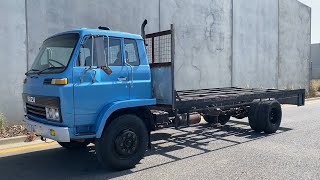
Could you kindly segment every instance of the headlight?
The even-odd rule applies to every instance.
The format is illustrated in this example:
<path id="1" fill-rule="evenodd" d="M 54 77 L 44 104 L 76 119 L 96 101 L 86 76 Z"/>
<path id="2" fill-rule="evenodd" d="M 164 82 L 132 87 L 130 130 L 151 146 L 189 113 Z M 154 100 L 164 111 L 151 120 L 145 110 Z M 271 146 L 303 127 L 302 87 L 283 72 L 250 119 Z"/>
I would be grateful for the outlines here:
<path id="1" fill-rule="evenodd" d="M 50 120 L 60 121 L 60 116 L 59 109 L 57 108 L 51 107 L 47 107 L 45 108 L 46 110 L 46 118 Z"/>

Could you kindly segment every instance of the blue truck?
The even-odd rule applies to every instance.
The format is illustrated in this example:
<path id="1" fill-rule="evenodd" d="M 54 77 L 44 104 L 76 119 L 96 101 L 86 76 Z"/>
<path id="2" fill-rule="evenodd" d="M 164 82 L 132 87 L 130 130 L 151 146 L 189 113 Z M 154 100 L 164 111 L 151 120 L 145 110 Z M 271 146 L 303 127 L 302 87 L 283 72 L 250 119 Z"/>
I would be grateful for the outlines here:
<path id="1" fill-rule="evenodd" d="M 41 137 L 55 140 L 63 147 L 69 149 L 85 148 L 89 143 L 94 143 L 98 159 L 105 167 L 121 170 L 134 167 L 143 157 L 146 150 L 151 147 L 151 132 L 164 127 L 180 128 L 200 122 L 202 116 L 206 122 L 225 125 L 231 117 L 242 119 L 248 117 L 251 128 L 257 132 L 274 133 L 279 129 L 282 117 L 281 104 L 292 104 L 300 106 L 304 105 L 305 97 L 305 89 L 288 90 L 239 88 L 235 87 L 183 90 L 176 90 L 174 76 L 175 52 L 174 25 L 168 30 L 145 35 L 145 28 L 147 21 L 145 20 L 141 27 L 141 35 L 112 31 L 106 27 L 100 27 L 96 29 L 78 29 L 65 32 L 50 37 L 44 41 L 32 66 L 25 74 L 22 97 L 25 114 L 24 120 L 27 129 Z"/>

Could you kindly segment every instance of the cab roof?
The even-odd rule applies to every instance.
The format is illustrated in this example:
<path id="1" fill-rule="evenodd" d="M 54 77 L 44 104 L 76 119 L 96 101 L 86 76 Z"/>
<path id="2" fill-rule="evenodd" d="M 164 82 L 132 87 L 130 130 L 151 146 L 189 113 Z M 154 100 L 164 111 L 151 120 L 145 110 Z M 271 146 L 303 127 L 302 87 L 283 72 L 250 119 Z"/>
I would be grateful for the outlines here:
<path id="1" fill-rule="evenodd" d="M 92 35 L 101 35 L 115 37 L 125 38 L 136 39 L 142 39 L 141 35 L 134 34 L 123 32 L 107 30 L 97 29 L 92 29 L 82 28 L 80 29 L 76 29 L 68 31 L 63 32 L 52 36 L 47 39 L 54 37 L 55 36 L 56 36 L 69 33 L 78 33 L 81 35 L 79 36 Z"/>

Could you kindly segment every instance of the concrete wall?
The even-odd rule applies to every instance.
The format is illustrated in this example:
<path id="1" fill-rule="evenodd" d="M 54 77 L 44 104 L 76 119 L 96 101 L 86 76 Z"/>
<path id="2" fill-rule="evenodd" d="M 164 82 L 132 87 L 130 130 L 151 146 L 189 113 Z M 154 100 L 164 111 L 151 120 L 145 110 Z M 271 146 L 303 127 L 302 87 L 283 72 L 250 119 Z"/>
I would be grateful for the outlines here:
<path id="1" fill-rule="evenodd" d="M 320 79 L 320 44 L 312 44 L 311 47 L 311 53 L 312 69 L 312 79 Z"/>
<path id="2" fill-rule="evenodd" d="M 9 0 L 7 1 L 1 1 L 0 12 L 1 12 L 0 19 L 0 56 L 1 68 L 0 75 L 1 79 L 0 84 L 0 113 L 4 113 L 8 120 L 16 119 L 17 120 L 21 120 L 23 116 L 22 99 L 21 101 L 22 84 L 24 77 L 24 73 L 26 70 L 26 37 L 25 4 L 24 0 Z"/>
<path id="3" fill-rule="evenodd" d="M 199 1 L 195 0 L 189 1 L 169 0 L 164 3 L 161 0 L 161 17 L 160 22 L 162 30 L 169 29 L 169 26 L 172 22 L 175 26 L 175 47 L 176 51 L 175 60 L 175 82 L 177 90 L 216 87 L 223 87 L 231 85 L 231 54 L 232 20 L 232 0 L 207 0 Z M 208 66 L 209 64 L 213 66 Z"/>
<path id="4" fill-rule="evenodd" d="M 189 1 L 171 0 L 166 1 L 161 1 L 161 17 L 160 21 L 162 30 L 169 29 L 169 26 L 172 22 L 175 26 L 175 80 L 175 88 L 178 90 L 206 88 L 217 87 L 225 87 L 231 85 L 231 64 L 232 44 L 231 40 L 232 36 L 232 0 L 193 0 Z"/>
<path id="5" fill-rule="evenodd" d="M 311 48 L 311 9 L 307 6 L 295 0 L 279 0 L 279 67 L 279 74 L 278 87 L 281 88 L 291 89 L 292 88 L 304 88 L 309 89 L 310 70 Z"/>
<path id="6" fill-rule="evenodd" d="M 125 31 L 133 33 L 140 33 L 140 25 L 144 19 L 148 19 L 147 33 L 168 29 L 171 23 L 175 23 L 176 33 L 176 65 L 175 78 L 177 90 L 219 87 L 225 87 L 230 85 L 257 87 L 271 87 L 278 86 L 282 88 L 307 87 L 308 69 L 310 34 L 310 9 L 294 0 L 279 0 L 279 12 L 277 6 L 276 0 L 253 0 L 249 1 L 241 0 L 191 0 L 187 1 L 175 0 L 149 0 L 146 4 L 146 0 L 111 0 L 107 1 L 101 0 L 3 0 L 0 7 L 0 35 L 0 59 L 4 66 L 0 73 L 1 77 L 6 77 L 6 81 L 0 81 L 0 112 L 4 112 L 11 123 L 20 123 L 23 114 L 21 98 L 23 75 L 27 68 L 27 64 L 31 65 L 43 40 L 49 36 L 59 32 L 81 27 L 95 28 L 101 25 L 108 26 L 114 30 Z M 277 13 L 280 12 L 279 30 L 279 39 L 282 43 L 273 43 L 277 19 Z M 279 45 L 278 59 L 274 53 Z M 278 79 L 278 83 L 273 85 Z M 277 58 L 280 64 L 276 62 Z"/>
<path id="7" fill-rule="evenodd" d="M 232 65 L 233 69 L 232 76 L 232 86 L 244 87 L 275 88 L 277 87 L 278 72 L 278 0 L 251 0 L 249 4 L 247 0 L 233 0 L 233 61 Z"/>
<path id="8" fill-rule="evenodd" d="M 248 3 L 244 0 L 233 0 L 233 62 L 232 64 L 233 70 L 232 74 L 233 86 L 248 87 L 278 88 L 283 89 L 304 88 L 308 89 L 309 85 L 310 67 L 311 20 L 311 9 L 303 4 L 295 0 L 252 0 Z"/>
<path id="9" fill-rule="evenodd" d="M 147 4 L 144 0 L 135 0 L 133 4 L 131 0 L 110 0 L 106 1 L 102 0 L 40 0 L 27 0 L 28 28 L 29 65 L 32 63 L 43 40 L 47 37 L 63 31 L 82 27 L 91 28 L 96 28 L 99 26 L 107 26 L 114 30 L 140 34 L 140 27 L 144 19 L 148 19 L 149 21 L 146 31 L 151 32 L 159 31 L 159 4 L 158 0 L 149 0 Z"/>

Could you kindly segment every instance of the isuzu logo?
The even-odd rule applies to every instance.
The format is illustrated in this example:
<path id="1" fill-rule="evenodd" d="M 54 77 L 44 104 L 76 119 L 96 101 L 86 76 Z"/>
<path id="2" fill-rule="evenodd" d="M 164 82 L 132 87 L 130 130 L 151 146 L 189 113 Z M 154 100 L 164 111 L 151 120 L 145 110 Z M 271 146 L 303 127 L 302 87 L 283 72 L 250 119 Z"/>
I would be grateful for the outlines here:
<path id="1" fill-rule="evenodd" d="M 27 101 L 31 103 L 35 103 L 35 97 L 29 96 L 27 96 Z"/>

